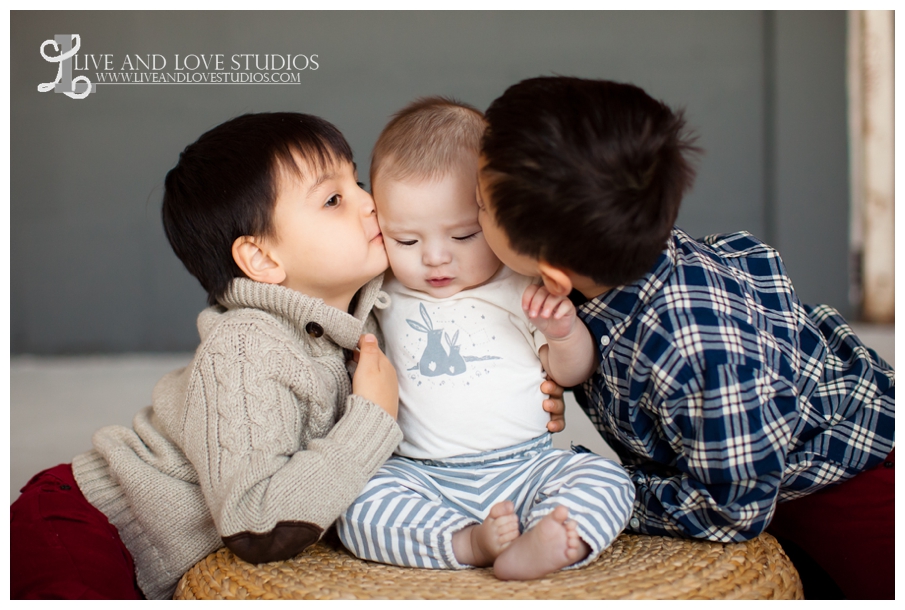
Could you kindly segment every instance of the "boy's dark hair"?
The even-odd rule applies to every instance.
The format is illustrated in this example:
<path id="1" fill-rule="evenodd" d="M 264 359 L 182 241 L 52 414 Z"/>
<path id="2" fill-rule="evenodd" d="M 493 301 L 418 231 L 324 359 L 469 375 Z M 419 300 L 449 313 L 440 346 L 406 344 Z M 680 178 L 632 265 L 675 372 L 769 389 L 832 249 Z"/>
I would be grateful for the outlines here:
<path id="1" fill-rule="evenodd" d="M 488 183 L 491 211 L 515 251 L 592 278 L 597 284 L 612 287 L 630 283 L 648 272 L 665 246 L 675 221 L 682 198 L 694 181 L 694 170 L 688 157 L 699 150 L 693 146 L 694 139 L 684 131 L 683 112 L 674 112 L 635 86 L 608 81 L 561 77 L 540 77 L 526 80 L 512 86 L 491 104 L 485 115 L 488 126 L 481 144 L 485 163 L 481 173 Z"/>
<path id="2" fill-rule="evenodd" d="M 308 172 L 320 172 L 336 163 L 352 161 L 352 152 L 346 140 L 335 126 L 318 117 L 296 113 L 262 113 L 243 115 L 214 127 L 184 149 L 175 167 L 166 174 L 162 218 L 166 235 L 177 256 L 208 293 L 208 303 L 215 306 L 233 278 L 245 276 L 232 257 L 232 243 L 241 236 L 274 237 L 273 214 L 282 173 L 288 171 L 300 176 Z M 303 167 L 296 161 L 295 154 L 304 161 Z"/>

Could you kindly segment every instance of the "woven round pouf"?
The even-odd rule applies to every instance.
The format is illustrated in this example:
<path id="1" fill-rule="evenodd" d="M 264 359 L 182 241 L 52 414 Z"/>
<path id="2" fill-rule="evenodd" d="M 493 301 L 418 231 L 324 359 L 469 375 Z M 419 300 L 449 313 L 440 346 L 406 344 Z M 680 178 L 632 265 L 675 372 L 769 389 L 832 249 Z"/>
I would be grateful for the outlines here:
<path id="1" fill-rule="evenodd" d="M 183 576 L 176 589 L 174 599 L 605 599 L 803 599 L 802 585 L 797 572 L 775 539 L 767 533 L 744 543 L 723 544 L 663 537 L 622 534 L 595 562 L 581 569 L 560 571 L 546 578 L 530 581 L 499 581 L 489 568 L 454 571 L 402 568 L 359 560 L 344 550 L 319 543 L 290 560 L 257 565 L 244 562 L 224 547 L 200 561 Z"/>

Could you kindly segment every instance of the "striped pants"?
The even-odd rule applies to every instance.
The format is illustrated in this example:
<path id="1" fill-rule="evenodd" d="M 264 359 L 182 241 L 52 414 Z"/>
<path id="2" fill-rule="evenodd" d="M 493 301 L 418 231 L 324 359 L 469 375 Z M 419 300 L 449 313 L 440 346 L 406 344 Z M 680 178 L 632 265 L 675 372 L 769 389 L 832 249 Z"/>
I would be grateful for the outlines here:
<path id="1" fill-rule="evenodd" d="M 484 521 L 493 505 L 504 500 L 512 500 L 523 533 L 561 504 L 567 507 L 581 538 L 592 548 L 589 557 L 569 567 L 579 567 L 593 561 L 623 530 L 631 515 L 635 491 L 629 476 L 619 464 L 592 453 L 578 453 L 551 448 L 550 434 L 545 435 L 515 446 L 489 452 L 436 460 L 419 460 L 394 456 L 383 465 L 338 522 L 338 533 L 344 545 L 359 558 L 400 566 L 451 569 L 471 567 L 459 563 L 453 554 L 452 535 L 461 529 Z"/>

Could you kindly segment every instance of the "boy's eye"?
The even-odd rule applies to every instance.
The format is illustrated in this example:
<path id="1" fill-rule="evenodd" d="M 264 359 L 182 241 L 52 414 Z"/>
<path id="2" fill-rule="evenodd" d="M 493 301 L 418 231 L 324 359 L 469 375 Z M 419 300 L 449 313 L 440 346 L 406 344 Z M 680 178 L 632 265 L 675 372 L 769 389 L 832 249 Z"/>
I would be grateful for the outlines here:
<path id="1" fill-rule="evenodd" d="M 453 239 L 457 240 L 458 241 L 466 241 L 474 238 L 481 232 L 479 231 L 476 232 L 466 236 L 460 237 L 454 237 Z"/>
<path id="2" fill-rule="evenodd" d="M 405 246 L 411 246 L 417 243 L 417 240 L 397 240 L 399 239 L 395 240 L 398 245 Z"/>
<path id="3" fill-rule="evenodd" d="M 339 205 L 340 201 L 340 196 L 336 194 L 332 196 L 325 202 L 324 207 L 334 207 Z"/>

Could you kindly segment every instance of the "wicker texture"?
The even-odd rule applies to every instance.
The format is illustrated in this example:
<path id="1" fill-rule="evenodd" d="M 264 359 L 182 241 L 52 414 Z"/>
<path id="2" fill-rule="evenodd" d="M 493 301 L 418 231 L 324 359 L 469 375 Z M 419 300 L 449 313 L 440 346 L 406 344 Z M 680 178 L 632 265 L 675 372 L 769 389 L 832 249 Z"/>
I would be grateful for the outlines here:
<path id="1" fill-rule="evenodd" d="M 546 578 L 527 582 L 498 581 L 489 568 L 457 571 L 402 568 L 358 560 L 343 550 L 319 543 L 290 560 L 258 565 L 246 563 L 224 548 L 197 563 L 179 582 L 174 599 L 606 599 L 803 599 L 802 586 L 797 572 L 774 538 L 766 534 L 745 543 L 724 544 L 659 537 L 622 534 L 593 564 L 581 569 L 560 571 Z"/>

